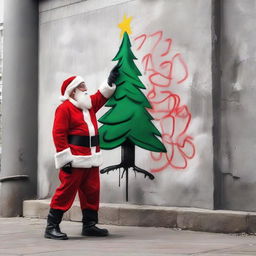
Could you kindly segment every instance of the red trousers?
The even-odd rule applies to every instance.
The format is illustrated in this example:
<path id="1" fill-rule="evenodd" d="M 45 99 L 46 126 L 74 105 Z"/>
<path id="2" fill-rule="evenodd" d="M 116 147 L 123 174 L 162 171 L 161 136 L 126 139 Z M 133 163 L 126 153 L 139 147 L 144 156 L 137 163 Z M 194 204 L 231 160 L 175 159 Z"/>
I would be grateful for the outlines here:
<path id="1" fill-rule="evenodd" d="M 61 182 L 60 186 L 57 188 L 50 205 L 51 208 L 58 209 L 66 211 L 71 207 L 78 191 L 79 196 L 81 209 L 88 209 L 98 211 L 99 207 L 99 196 L 100 188 L 99 171 L 99 167 L 95 167 L 91 168 L 72 168 L 72 174 L 65 173 L 62 169 L 59 173 L 59 178 Z"/>

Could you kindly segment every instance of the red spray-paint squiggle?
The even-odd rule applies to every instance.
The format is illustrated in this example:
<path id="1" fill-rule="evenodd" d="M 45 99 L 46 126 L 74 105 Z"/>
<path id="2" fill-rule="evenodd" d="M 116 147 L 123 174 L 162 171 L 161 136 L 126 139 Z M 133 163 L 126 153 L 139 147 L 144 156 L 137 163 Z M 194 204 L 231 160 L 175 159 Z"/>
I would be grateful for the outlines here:
<path id="1" fill-rule="evenodd" d="M 144 71 L 152 88 L 150 90 L 147 95 L 147 96 L 153 108 L 149 110 L 156 121 L 159 121 L 161 129 L 163 142 L 167 149 L 167 153 L 159 153 L 151 152 L 152 160 L 159 164 L 158 167 L 151 170 L 153 172 L 159 172 L 171 167 L 174 169 L 181 170 L 186 169 L 188 165 L 188 160 L 192 159 L 195 155 L 196 150 L 193 142 L 193 138 L 187 134 L 188 129 L 191 121 L 192 116 L 188 108 L 185 104 L 181 106 L 181 100 L 179 95 L 174 93 L 170 90 L 173 86 L 180 85 L 187 80 L 189 74 L 187 65 L 180 53 L 172 54 L 172 39 L 170 38 L 163 39 L 163 31 L 159 31 L 148 35 L 144 34 L 137 36 L 134 40 L 136 45 L 138 43 L 137 51 L 140 51 L 147 42 L 153 46 L 148 48 L 148 52 L 143 56 L 142 61 Z M 182 71 L 182 76 L 175 74 L 174 69 L 175 65 L 178 65 Z"/>

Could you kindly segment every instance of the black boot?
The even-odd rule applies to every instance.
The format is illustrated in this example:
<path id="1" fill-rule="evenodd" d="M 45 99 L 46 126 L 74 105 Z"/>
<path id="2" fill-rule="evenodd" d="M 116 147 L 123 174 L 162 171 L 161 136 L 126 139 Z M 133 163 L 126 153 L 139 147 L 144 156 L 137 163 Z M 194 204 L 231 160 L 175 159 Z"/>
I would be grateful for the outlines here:
<path id="1" fill-rule="evenodd" d="M 64 211 L 57 209 L 55 209 L 51 208 L 49 212 L 47 220 L 47 224 L 44 237 L 47 238 L 59 240 L 64 240 L 68 239 L 67 235 L 66 234 L 61 232 L 59 225 L 62 219 L 64 212 Z"/>
<path id="2" fill-rule="evenodd" d="M 82 223 L 83 221 L 82 235 L 85 236 L 97 236 L 101 237 L 104 236 L 108 236 L 109 233 L 107 229 L 102 229 L 97 227 L 96 225 L 98 222 L 98 212 L 93 210 L 85 209 L 83 210 L 82 211 L 83 216 Z"/>

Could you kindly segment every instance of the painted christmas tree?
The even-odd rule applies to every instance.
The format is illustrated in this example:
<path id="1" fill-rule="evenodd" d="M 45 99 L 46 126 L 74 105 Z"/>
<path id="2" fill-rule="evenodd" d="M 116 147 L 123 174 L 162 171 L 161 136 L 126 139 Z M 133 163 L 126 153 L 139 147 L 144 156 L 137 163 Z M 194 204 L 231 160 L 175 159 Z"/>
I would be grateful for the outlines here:
<path id="1" fill-rule="evenodd" d="M 143 173 L 147 177 L 154 179 L 153 175 L 145 170 L 135 166 L 135 145 L 150 151 L 159 152 L 166 152 L 165 147 L 159 139 L 161 135 L 152 122 L 153 118 L 148 112 L 146 108 L 152 108 L 148 100 L 141 90 L 146 88 L 140 80 L 141 73 L 134 63 L 135 57 L 131 49 L 131 45 L 129 35 L 131 32 L 130 25 L 131 17 L 127 19 L 125 15 L 122 23 L 118 24 L 121 31 L 122 42 L 117 54 L 113 59 L 113 61 L 118 61 L 119 71 L 119 76 L 116 82 L 116 89 L 115 93 L 108 101 L 106 105 L 111 109 L 98 120 L 103 124 L 99 129 L 100 137 L 100 148 L 109 150 L 121 146 L 122 154 L 120 164 L 104 168 L 100 173 L 104 173 L 118 169 L 123 169 L 123 174 L 126 173 L 126 199 L 128 202 L 128 171 L 130 167 L 136 172 Z"/>

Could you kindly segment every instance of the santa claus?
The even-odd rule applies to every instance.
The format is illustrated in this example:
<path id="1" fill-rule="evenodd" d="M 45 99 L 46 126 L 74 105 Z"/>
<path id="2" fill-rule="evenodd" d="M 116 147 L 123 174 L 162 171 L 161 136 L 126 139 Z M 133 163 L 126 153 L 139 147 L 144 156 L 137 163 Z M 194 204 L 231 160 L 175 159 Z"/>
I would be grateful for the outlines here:
<path id="1" fill-rule="evenodd" d="M 82 235 L 89 236 L 108 236 L 108 230 L 97 227 L 98 220 L 99 198 L 100 185 L 99 176 L 99 167 L 102 163 L 102 158 L 100 150 L 97 120 L 96 113 L 106 102 L 109 97 L 114 93 L 116 87 L 114 83 L 118 76 L 118 67 L 116 66 L 110 73 L 107 84 L 103 86 L 93 95 L 87 94 L 87 87 L 83 78 L 79 76 L 73 76 L 64 81 L 61 88 L 61 100 L 63 103 L 58 106 L 56 110 L 52 133 L 54 142 L 56 148 L 55 161 L 56 169 L 60 168 L 59 177 L 61 184 L 57 189 L 51 200 L 50 209 L 47 220 L 47 226 L 45 232 L 45 238 L 64 240 L 68 238 L 66 234 L 61 232 L 59 225 L 65 212 L 71 207 L 77 193 L 78 192 L 83 218 L 82 219 L 83 226 L 82 231 Z"/>

